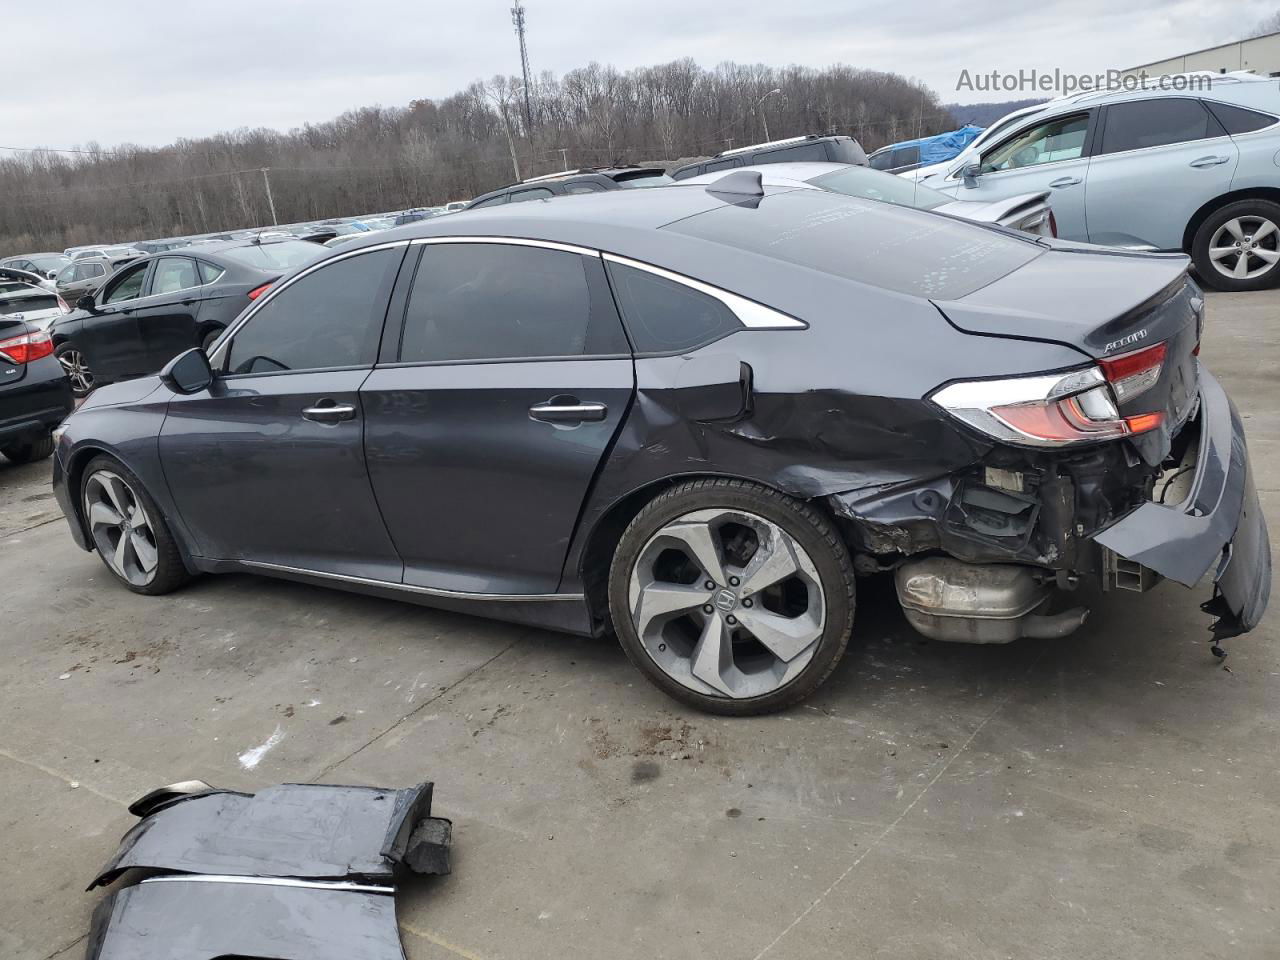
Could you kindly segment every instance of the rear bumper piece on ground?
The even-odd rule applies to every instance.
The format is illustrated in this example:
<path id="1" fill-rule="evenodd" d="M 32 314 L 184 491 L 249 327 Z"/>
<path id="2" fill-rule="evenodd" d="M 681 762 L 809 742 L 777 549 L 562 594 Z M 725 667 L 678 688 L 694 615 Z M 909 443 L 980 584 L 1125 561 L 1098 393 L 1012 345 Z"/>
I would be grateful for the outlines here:
<path id="1" fill-rule="evenodd" d="M 1193 480 L 1186 498 L 1176 505 L 1147 502 L 1092 538 L 1099 544 L 1124 558 L 1190 587 L 1214 568 L 1215 597 L 1202 607 L 1217 618 L 1211 629 L 1216 640 L 1238 635 L 1256 627 L 1266 609 L 1271 585 L 1271 558 L 1268 532 L 1253 481 L 1243 426 L 1238 413 L 1218 381 L 1201 367 L 1201 432 Z"/>
<path id="2" fill-rule="evenodd" d="M 358 786 L 284 784 L 250 794 L 213 789 L 199 790 L 191 782 L 154 791 L 131 806 L 146 815 L 123 836 L 119 849 L 87 889 L 111 883 L 131 867 L 188 873 L 330 879 L 390 880 L 398 864 L 419 873 L 448 874 L 451 821 L 430 816 L 433 785 L 427 782 L 401 791 Z"/>
<path id="3" fill-rule="evenodd" d="M 271 958 L 275 960 L 405 960 L 395 916 L 394 887 L 225 876 L 168 876 L 148 879 L 106 897 L 95 910 L 84 960 L 208 960 L 213 957 Z M 276 845 L 289 845 L 287 834 L 275 836 Z"/>

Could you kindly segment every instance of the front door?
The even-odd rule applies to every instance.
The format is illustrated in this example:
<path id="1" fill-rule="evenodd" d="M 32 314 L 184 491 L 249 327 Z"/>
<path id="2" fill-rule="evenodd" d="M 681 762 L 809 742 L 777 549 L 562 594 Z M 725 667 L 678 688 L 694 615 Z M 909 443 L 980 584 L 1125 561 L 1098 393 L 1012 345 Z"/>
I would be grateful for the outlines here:
<path id="1" fill-rule="evenodd" d="M 958 171 L 949 178 L 949 193 L 961 200 L 984 201 L 1001 200 L 1023 194 L 1047 191 L 1060 238 L 1088 241 L 1085 200 L 1090 161 L 1086 150 L 1091 114 L 1084 112 L 1033 123 L 983 151 L 980 160 L 980 172 L 973 185 L 967 185 Z"/>
<path id="2" fill-rule="evenodd" d="M 84 317 L 79 334 L 74 335 L 74 341 L 84 355 L 97 382 L 108 382 L 139 375 L 146 372 L 141 363 L 141 349 L 136 311 L 138 303 L 145 295 L 149 261 L 126 267 L 107 281 L 96 298 L 96 308 Z"/>
<path id="3" fill-rule="evenodd" d="M 578 516 L 599 464 L 625 416 L 633 393 L 635 370 L 598 256 L 532 245 L 448 242 L 425 244 L 408 294 L 399 346 L 360 388 L 366 419 L 365 444 L 374 493 L 405 566 L 406 584 L 467 593 L 517 595 L 554 593 Z"/>
<path id="4" fill-rule="evenodd" d="M 178 508 L 203 557 L 258 562 L 294 568 L 399 582 L 403 568 L 372 496 L 364 453 L 365 414 L 359 390 L 376 360 L 387 301 L 406 246 L 357 253 L 329 261 L 272 292 L 211 359 L 219 374 L 209 390 L 172 399 L 159 441 L 160 457 Z"/>

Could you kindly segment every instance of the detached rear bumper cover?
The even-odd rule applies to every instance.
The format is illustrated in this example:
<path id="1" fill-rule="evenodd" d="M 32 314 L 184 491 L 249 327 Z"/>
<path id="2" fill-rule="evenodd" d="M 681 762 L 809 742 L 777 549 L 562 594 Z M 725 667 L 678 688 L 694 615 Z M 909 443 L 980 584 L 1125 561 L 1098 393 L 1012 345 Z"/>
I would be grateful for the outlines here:
<path id="1" fill-rule="evenodd" d="M 1268 603 L 1271 580 L 1271 558 L 1268 532 L 1253 481 L 1242 422 L 1234 406 L 1217 380 L 1201 367 L 1201 435 L 1195 477 L 1186 500 L 1177 506 L 1147 502 L 1093 538 L 1117 554 L 1190 587 L 1214 568 L 1215 595 L 1203 608 L 1219 618 L 1212 627 L 1214 636 L 1220 639 L 1248 632 L 1258 625 Z"/>
<path id="2" fill-rule="evenodd" d="M 133 867 L 179 872 L 239 876 L 389 880 L 400 863 L 419 873 L 448 874 L 451 822 L 430 816 L 433 784 L 425 783 L 410 788 L 391 790 L 368 787 L 288 784 L 267 788 L 254 795 L 218 790 L 199 791 L 186 784 L 154 791 L 130 808 L 145 815 L 122 839 L 120 847 L 87 889 L 108 884 Z"/>
<path id="3" fill-rule="evenodd" d="M 230 877 L 162 877 L 144 881 L 106 897 L 95 910 L 84 960 L 203 960 L 239 957 L 278 960 L 405 960 L 396 922 L 393 888 Z"/>

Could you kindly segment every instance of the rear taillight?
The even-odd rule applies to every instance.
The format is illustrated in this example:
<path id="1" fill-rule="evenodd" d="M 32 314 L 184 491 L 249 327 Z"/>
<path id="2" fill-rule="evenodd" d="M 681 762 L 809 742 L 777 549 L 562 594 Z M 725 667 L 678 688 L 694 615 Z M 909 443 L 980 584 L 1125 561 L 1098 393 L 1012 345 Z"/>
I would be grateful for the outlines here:
<path id="1" fill-rule="evenodd" d="M 248 297 L 251 301 L 255 300 L 268 291 L 275 281 L 272 281 L 261 285 L 248 292 Z"/>
<path id="2" fill-rule="evenodd" d="M 959 420 L 996 439 L 1019 445 L 1055 447 L 1115 438 L 1149 431 L 1161 425 L 1163 414 L 1156 412 L 1122 417 L 1117 404 L 1148 390 L 1159 378 L 1166 347 L 1162 344 L 1100 362 L 1098 366 L 1061 373 L 983 381 L 968 381 L 949 384 L 929 398 Z"/>
<path id="3" fill-rule="evenodd" d="M 59 307 L 64 314 L 68 314 L 72 312 L 72 309 L 62 297 L 58 294 L 57 301 Z"/>
<path id="4" fill-rule="evenodd" d="M 19 365 L 25 364 L 54 354 L 54 346 L 49 333 L 42 331 L 36 331 L 0 341 L 0 357 Z"/>

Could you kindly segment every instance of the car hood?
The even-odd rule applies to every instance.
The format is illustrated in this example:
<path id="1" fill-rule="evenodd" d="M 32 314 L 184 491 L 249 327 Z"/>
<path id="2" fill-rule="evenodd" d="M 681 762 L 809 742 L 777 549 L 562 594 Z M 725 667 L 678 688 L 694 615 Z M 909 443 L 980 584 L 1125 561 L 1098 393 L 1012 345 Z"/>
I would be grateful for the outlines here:
<path id="1" fill-rule="evenodd" d="M 999 223 L 1024 215 L 1036 207 L 1042 205 L 1049 196 L 1049 191 L 1020 194 L 1002 199 L 985 201 L 955 200 L 932 209 L 936 212 L 945 213 L 978 222 Z"/>
<path id="2" fill-rule="evenodd" d="M 961 299 L 933 302 L 954 326 L 968 333 L 1048 341 L 1067 345 L 1094 359 L 1164 339 L 1174 331 L 1161 329 L 1161 324 L 1186 322 L 1149 308 L 1166 300 L 1185 285 L 1190 260 L 1182 254 L 1145 254 L 1056 243 L 1046 243 L 1050 251 Z"/>

